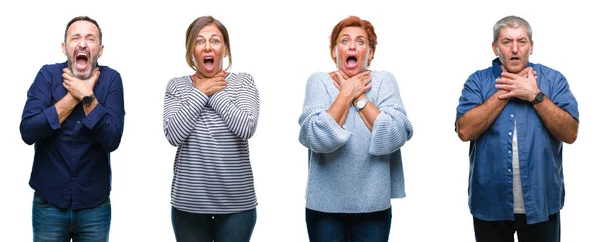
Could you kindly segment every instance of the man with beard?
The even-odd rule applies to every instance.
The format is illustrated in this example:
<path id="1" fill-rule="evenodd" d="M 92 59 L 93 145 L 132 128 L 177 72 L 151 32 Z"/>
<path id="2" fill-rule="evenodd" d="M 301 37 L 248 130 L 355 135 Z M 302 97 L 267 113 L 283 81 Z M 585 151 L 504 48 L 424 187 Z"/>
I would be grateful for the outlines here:
<path id="1" fill-rule="evenodd" d="M 470 151 L 469 204 L 474 223 L 476 241 L 514 241 L 514 233 L 517 232 L 518 240 L 531 242 L 540 241 L 548 242 L 560 241 L 560 210 L 563 206 L 565 193 L 563 180 L 562 157 L 563 142 L 570 144 L 576 140 L 578 132 L 578 104 L 568 85 L 566 78 L 559 72 L 543 65 L 528 62 L 533 49 L 532 31 L 528 22 L 517 16 L 507 16 L 494 24 L 492 48 L 498 58 L 494 59 L 490 68 L 477 71 L 469 77 L 464 86 L 457 109 L 456 130 L 461 141 L 470 141 Z"/>
<path id="2" fill-rule="evenodd" d="M 28 145 L 35 144 L 35 153 L 29 185 L 35 190 L 33 199 L 32 220 L 34 241 L 108 241 L 111 216 L 111 207 L 109 197 L 111 185 L 110 153 L 119 146 L 122 135 L 125 116 L 122 80 L 118 72 L 106 66 L 98 66 L 97 61 L 103 50 L 101 29 L 96 21 L 86 16 L 73 18 L 67 25 L 62 50 L 67 57 L 67 62 L 45 65 L 41 68 L 28 92 L 20 126 L 21 137 Z"/>

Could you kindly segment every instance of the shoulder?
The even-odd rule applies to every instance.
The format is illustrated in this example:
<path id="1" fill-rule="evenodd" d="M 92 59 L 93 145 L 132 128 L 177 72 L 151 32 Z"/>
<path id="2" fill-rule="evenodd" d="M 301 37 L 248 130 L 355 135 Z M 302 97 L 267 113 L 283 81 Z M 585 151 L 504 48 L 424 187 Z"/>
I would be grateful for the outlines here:
<path id="1" fill-rule="evenodd" d="M 179 89 L 188 83 L 191 83 L 191 80 L 189 76 L 178 76 L 180 77 L 175 77 L 169 80 L 169 81 L 167 84 L 167 90 L 175 90 Z"/>
<path id="2" fill-rule="evenodd" d="M 310 75 L 307 82 L 307 85 L 312 85 L 320 83 L 324 83 L 327 81 L 328 81 L 332 80 L 329 74 L 330 73 L 322 72 L 315 72 Z"/>
<path id="3" fill-rule="evenodd" d="M 98 66 L 100 73 L 100 79 L 107 79 L 117 81 L 122 81 L 120 73 L 114 69 L 111 68 L 107 66 L 98 65 Z"/>
<path id="4" fill-rule="evenodd" d="M 64 68 L 68 67 L 67 63 L 65 62 L 62 63 L 48 64 L 43 65 L 40 69 L 40 72 L 44 74 L 51 75 L 58 74 L 62 75 L 63 71 Z"/>
<path id="5" fill-rule="evenodd" d="M 477 70 L 474 72 L 469 76 L 469 80 L 484 80 L 488 78 L 489 77 L 493 77 L 493 67 L 491 66 L 484 69 L 481 69 Z"/>
<path id="6" fill-rule="evenodd" d="M 536 74 L 544 76 L 547 80 L 551 81 L 558 80 L 564 78 L 563 74 L 560 72 L 554 69 L 549 67 L 542 64 L 532 63 L 533 69 L 538 73 Z"/>
<path id="7" fill-rule="evenodd" d="M 323 72 L 314 72 L 309 76 L 309 80 L 313 79 L 318 80 L 322 80 L 331 79 L 329 73 Z"/>
<path id="8" fill-rule="evenodd" d="M 231 82 L 238 83 L 244 85 L 254 85 L 254 79 L 252 75 L 248 73 L 244 72 L 235 73 L 233 72 L 229 72 L 226 77 L 226 80 L 231 83 Z"/>
<path id="9" fill-rule="evenodd" d="M 387 71 L 371 71 L 370 75 L 371 75 L 373 80 L 377 81 L 386 82 L 392 81 L 395 82 L 396 80 L 392 73 L 391 73 Z"/>

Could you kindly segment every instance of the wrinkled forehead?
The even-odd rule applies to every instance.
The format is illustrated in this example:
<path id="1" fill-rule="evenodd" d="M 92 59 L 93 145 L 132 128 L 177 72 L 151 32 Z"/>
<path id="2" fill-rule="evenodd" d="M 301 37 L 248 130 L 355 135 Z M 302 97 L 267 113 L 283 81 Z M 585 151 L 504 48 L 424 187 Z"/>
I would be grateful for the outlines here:
<path id="1" fill-rule="evenodd" d="M 504 27 L 500 29 L 498 37 L 498 41 L 501 41 L 506 39 L 511 40 L 515 40 L 524 39 L 529 40 L 527 27 L 523 26 L 518 26 L 520 27 Z"/>
<path id="2" fill-rule="evenodd" d="M 206 39 L 213 37 L 223 38 L 223 34 L 221 32 L 214 23 L 206 26 L 201 29 L 200 30 L 197 35 L 198 38 L 202 37 L 203 38 L 208 38 Z"/>
<path id="3" fill-rule="evenodd" d="M 98 36 L 99 35 L 99 31 L 95 24 L 92 23 L 88 21 L 82 20 L 74 22 L 68 27 L 66 35 L 68 36 L 72 36 L 81 35 L 83 36 L 90 35 Z"/>

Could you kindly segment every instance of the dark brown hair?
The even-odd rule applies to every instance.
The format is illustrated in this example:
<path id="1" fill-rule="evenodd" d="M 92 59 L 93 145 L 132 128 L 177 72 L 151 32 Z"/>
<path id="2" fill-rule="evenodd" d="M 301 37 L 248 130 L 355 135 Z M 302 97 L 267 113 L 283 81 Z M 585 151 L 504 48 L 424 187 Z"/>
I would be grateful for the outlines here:
<path id="1" fill-rule="evenodd" d="M 98 28 L 99 32 L 99 37 L 98 35 L 100 46 L 102 43 L 102 32 L 97 21 L 87 16 L 79 16 L 70 20 L 65 28 L 64 41 L 66 43 L 67 36 L 67 32 L 69 28 L 74 22 L 79 21 L 87 21 L 92 23 Z"/>

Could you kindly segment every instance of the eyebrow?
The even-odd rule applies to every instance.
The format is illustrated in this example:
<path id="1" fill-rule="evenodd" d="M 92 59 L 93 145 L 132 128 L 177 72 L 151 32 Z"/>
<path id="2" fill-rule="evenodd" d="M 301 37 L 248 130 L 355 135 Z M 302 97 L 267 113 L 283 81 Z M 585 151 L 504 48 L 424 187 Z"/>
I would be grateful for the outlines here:
<path id="1" fill-rule="evenodd" d="M 515 39 L 517 40 L 528 40 L 528 37 L 519 37 L 517 38 Z M 505 37 L 501 40 L 508 40 L 512 41 L 514 39 L 510 37 Z"/>
<path id="2" fill-rule="evenodd" d="M 91 33 L 86 34 L 84 35 L 80 33 L 76 33 L 71 35 L 70 34 L 70 38 L 75 37 L 88 37 L 90 36 L 95 37 L 97 36 Z"/>
<path id="3" fill-rule="evenodd" d="M 350 35 L 348 34 L 344 34 L 339 37 L 350 37 Z M 365 37 L 361 35 L 357 35 L 359 36 L 356 36 L 356 38 L 365 38 Z"/>
<path id="4" fill-rule="evenodd" d="M 211 38 L 217 36 L 215 37 L 220 37 L 218 34 L 214 33 L 209 36 Z M 200 37 L 204 38 L 204 35 L 201 35 L 200 32 L 197 36 L 199 39 Z"/>

